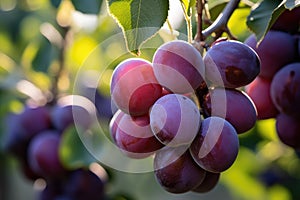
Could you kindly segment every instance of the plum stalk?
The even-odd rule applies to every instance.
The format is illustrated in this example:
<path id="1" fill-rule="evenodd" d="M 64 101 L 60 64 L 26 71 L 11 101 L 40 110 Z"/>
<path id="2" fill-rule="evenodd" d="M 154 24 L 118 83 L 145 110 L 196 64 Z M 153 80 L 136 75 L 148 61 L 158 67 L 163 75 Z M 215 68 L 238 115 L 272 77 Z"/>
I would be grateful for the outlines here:
<path id="1" fill-rule="evenodd" d="M 185 4 L 181 1 L 180 0 L 183 11 L 184 17 L 187 24 L 187 32 L 188 42 L 191 43 L 192 43 L 193 38 L 192 34 L 193 36 L 192 31 L 192 16 L 191 18 L 192 11 L 189 7 L 188 9 Z"/>
<path id="2" fill-rule="evenodd" d="M 204 41 L 205 41 L 207 37 L 214 33 L 215 33 L 215 39 L 219 38 L 224 32 L 227 33 L 228 37 L 232 39 L 236 39 L 232 34 L 229 29 L 227 25 L 228 22 L 235 9 L 237 8 L 240 1 L 241 0 L 230 0 L 226 5 L 222 12 L 221 12 L 217 18 L 209 27 L 202 31 L 203 27 L 203 14 L 204 6 L 207 2 L 204 0 L 197 0 L 197 28 L 197 32 L 193 42 L 200 43 Z"/>

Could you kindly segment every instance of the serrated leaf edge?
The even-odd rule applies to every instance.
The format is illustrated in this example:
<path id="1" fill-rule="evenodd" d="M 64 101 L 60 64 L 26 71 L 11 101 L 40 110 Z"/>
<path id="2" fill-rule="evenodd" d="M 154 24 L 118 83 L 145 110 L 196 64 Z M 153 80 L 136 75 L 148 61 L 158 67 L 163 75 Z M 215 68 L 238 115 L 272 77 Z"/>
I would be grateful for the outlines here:
<path id="1" fill-rule="evenodd" d="M 106 0 L 106 4 L 108 13 L 117 23 L 118 25 L 121 29 L 123 33 L 123 35 L 125 42 L 126 47 L 129 52 L 136 56 L 140 56 L 140 50 L 141 46 L 151 39 L 157 35 L 159 31 L 162 27 L 163 25 L 151 36 L 149 37 L 145 40 L 139 45 L 138 46 L 137 50 L 130 50 L 129 47 L 128 41 L 126 36 L 126 32 L 127 32 L 122 25 L 116 16 L 110 11 L 109 6 L 109 0 Z M 167 16 L 163 24 L 166 23 L 168 16 Z M 135 29 L 131 29 L 127 31 L 131 31 Z M 141 3 L 141 0 L 140 1 Z M 169 8 L 168 9 L 169 11 Z"/>

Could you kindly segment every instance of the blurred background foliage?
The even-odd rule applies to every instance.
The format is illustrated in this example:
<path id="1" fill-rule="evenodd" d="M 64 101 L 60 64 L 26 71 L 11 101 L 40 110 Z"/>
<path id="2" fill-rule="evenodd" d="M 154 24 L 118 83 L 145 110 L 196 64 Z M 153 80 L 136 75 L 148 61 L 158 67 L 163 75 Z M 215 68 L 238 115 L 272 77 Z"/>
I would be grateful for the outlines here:
<path id="1" fill-rule="evenodd" d="M 61 96 L 77 93 L 74 83 L 84 84 L 96 74 L 100 76 L 97 87 L 100 93 L 109 98 L 109 82 L 112 71 L 119 62 L 133 55 L 127 51 L 121 29 L 107 11 L 106 1 L 88 0 L 81 1 L 77 0 L 0 0 L 0 130 L 1 145 L 5 139 L 5 120 L 8 114 L 20 112 L 25 104 L 35 103 L 44 104 L 55 95 Z M 124 173 L 110 168 L 104 165 L 109 175 L 109 181 L 107 189 L 108 194 L 115 199 L 216 199 L 257 200 L 285 200 L 300 199 L 300 154 L 280 143 L 275 132 L 275 119 L 258 121 L 255 127 L 250 131 L 240 136 L 240 151 L 237 160 L 231 168 L 222 174 L 220 182 L 214 190 L 206 194 L 189 193 L 180 195 L 174 195 L 166 192 L 156 183 L 153 173 L 139 174 Z M 33 199 L 40 189 L 38 183 L 34 183 L 26 179 L 20 171 L 14 158 L 1 151 L 0 156 L 0 200 Z M 75 138 L 66 133 L 62 145 L 62 152 L 72 152 L 68 154 L 62 153 L 62 160 L 70 167 L 89 164 L 96 161 L 84 147 L 79 138 Z M 246 25 L 246 19 L 252 7 L 256 1 L 242 1 L 229 22 L 229 27 L 233 34 L 242 41 L 251 34 Z M 161 29 L 157 35 L 149 40 L 143 45 L 141 57 L 150 60 L 156 47 L 165 42 L 174 38 L 167 29 Z M 179 37 L 185 38 L 186 27 L 181 10 L 176 7 L 172 0 L 169 19 Z M 212 18 L 216 17 L 224 7 L 227 0 L 209 1 Z M 99 121 L 104 130 L 94 130 L 107 133 L 108 127 L 108 119 L 99 117 Z M 85 74 L 82 81 L 78 75 Z"/>

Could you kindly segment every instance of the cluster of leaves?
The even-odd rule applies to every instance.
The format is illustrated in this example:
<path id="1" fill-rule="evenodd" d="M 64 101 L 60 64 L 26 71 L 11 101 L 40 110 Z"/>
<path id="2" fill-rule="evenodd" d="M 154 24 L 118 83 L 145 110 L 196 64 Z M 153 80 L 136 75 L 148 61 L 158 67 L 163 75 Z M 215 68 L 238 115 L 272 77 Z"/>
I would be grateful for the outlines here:
<path id="1" fill-rule="evenodd" d="M 168 0 L 156 1 L 139 0 L 125 1 L 121 1 L 109 0 L 108 4 L 110 12 L 115 18 L 122 28 L 127 44 L 129 50 L 138 55 L 140 47 L 143 43 L 154 35 L 163 25 L 166 21 L 168 17 L 169 2 Z M 290 0 L 264 0 L 248 15 L 247 22 L 248 28 L 255 33 L 259 41 L 261 41 L 266 33 L 282 12 L 286 9 L 290 10 L 300 5 L 300 1 Z M 195 0 L 181 0 L 182 5 L 186 16 L 190 16 L 195 11 L 191 10 L 195 7 L 196 2 Z M 212 0 L 207 2 L 210 8 L 229 2 L 225 0 Z M 250 1 L 250 6 L 251 6 L 258 1 L 254 0 Z"/>
<path id="2" fill-rule="evenodd" d="M 286 9 L 292 10 L 294 8 L 300 5 L 300 2 L 296 0 L 264 0 L 254 9 L 248 17 L 247 20 L 247 24 L 250 30 L 254 32 L 259 41 L 261 41 L 266 33 L 274 23 L 283 11 Z"/>

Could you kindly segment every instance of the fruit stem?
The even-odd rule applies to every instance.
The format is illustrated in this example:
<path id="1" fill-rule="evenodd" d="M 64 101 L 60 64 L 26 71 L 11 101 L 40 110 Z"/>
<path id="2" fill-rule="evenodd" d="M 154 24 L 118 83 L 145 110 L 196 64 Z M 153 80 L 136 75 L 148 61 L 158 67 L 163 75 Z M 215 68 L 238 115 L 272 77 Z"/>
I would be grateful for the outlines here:
<path id="1" fill-rule="evenodd" d="M 234 39 L 236 38 L 232 35 L 227 26 L 227 24 L 231 16 L 236 8 L 237 8 L 240 1 L 241 0 L 230 0 L 222 11 L 217 18 L 209 27 L 202 31 L 202 41 L 206 39 L 207 37 L 213 33 L 216 33 L 216 39 L 221 36 L 222 33 L 225 32 L 227 33 L 229 37 Z M 198 0 L 198 2 L 201 1 L 203 0 Z M 198 23 L 200 23 L 199 20 Z"/>
<path id="2" fill-rule="evenodd" d="M 192 26 L 192 21 L 191 14 L 190 16 L 187 12 L 191 12 L 191 9 L 190 9 L 187 11 L 186 11 L 187 9 L 182 1 L 180 1 L 181 3 L 182 8 L 184 15 L 187 25 L 187 32 L 188 42 L 191 43 L 192 43 L 193 39 Z"/>
<path id="3" fill-rule="evenodd" d="M 175 33 L 174 35 L 174 30 L 168 18 L 166 21 L 169 29 L 170 31 L 171 36 L 175 38 L 176 38 Z"/>

